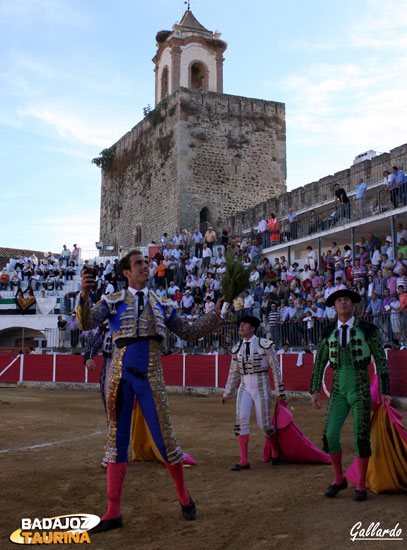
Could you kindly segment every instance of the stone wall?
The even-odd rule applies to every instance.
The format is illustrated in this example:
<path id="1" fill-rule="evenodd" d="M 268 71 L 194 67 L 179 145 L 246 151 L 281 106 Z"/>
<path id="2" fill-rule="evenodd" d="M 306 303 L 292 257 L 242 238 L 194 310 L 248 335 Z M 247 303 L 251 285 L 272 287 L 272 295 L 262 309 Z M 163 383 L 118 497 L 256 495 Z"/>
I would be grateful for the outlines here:
<path id="1" fill-rule="evenodd" d="M 284 104 L 211 92 L 204 92 L 181 88 L 115 144 L 116 152 L 112 168 L 102 173 L 101 222 L 100 238 L 103 243 L 126 248 L 147 244 L 153 240 L 158 241 L 165 230 L 171 236 L 178 230 L 185 227 L 192 231 L 201 224 L 202 230 L 211 224 L 218 232 L 224 227 L 227 218 L 238 211 L 286 191 L 286 162 L 285 111 Z"/>
<path id="2" fill-rule="evenodd" d="M 182 88 L 180 100 L 180 159 L 181 227 L 193 228 L 199 223 L 201 209 L 207 208 L 207 221 L 220 231 L 227 217 L 242 209 L 253 206 L 260 201 L 286 192 L 286 156 L 285 105 L 279 103 L 210 92 L 198 92 Z"/>
<path id="3" fill-rule="evenodd" d="M 142 121 L 116 143 L 116 152 L 112 170 L 102 172 L 100 239 L 106 244 L 114 244 L 116 251 L 120 246 L 127 249 L 148 243 L 152 240 L 158 241 L 163 232 L 172 230 L 178 227 L 179 213 L 178 170 L 178 126 L 176 98 L 172 97 L 165 108 L 154 111 L 154 115 Z"/>
<path id="4" fill-rule="evenodd" d="M 291 207 L 296 213 L 312 206 L 316 208 L 322 203 L 334 196 L 334 186 L 337 181 L 348 192 L 355 191 L 359 178 L 363 178 L 367 185 L 383 180 L 383 170 L 391 170 L 393 164 L 406 171 L 407 167 L 407 143 L 392 150 L 388 153 L 384 153 L 373 158 L 354 165 L 349 168 L 323 178 L 318 181 L 299 187 L 276 198 L 270 197 L 266 200 L 257 204 L 253 207 L 241 211 L 227 219 L 227 227 L 230 228 L 232 234 L 239 235 L 244 231 L 252 227 L 257 227 L 259 216 L 266 216 L 273 212 L 280 218 L 286 215 Z"/>

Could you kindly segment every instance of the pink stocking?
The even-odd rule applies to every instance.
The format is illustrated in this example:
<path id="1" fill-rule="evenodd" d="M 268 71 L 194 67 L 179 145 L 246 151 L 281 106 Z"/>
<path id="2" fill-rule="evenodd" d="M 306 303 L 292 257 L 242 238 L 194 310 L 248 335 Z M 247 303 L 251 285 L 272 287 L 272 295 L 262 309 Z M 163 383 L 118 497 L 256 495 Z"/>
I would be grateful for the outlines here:
<path id="1" fill-rule="evenodd" d="M 102 520 L 107 520 L 114 519 L 120 516 L 122 490 L 127 468 L 127 463 L 108 463 L 107 470 L 107 481 L 108 503 L 108 510 L 102 518 Z"/>
<path id="2" fill-rule="evenodd" d="M 360 491 L 364 491 L 366 490 L 366 486 L 365 484 L 366 480 L 366 476 L 368 465 L 369 457 L 361 457 L 357 456 L 356 458 L 357 466 L 357 480 L 356 489 Z"/>
<path id="3" fill-rule="evenodd" d="M 279 458 L 279 448 L 277 442 L 277 436 L 275 435 L 270 438 L 271 440 L 272 458 Z"/>
<path id="4" fill-rule="evenodd" d="M 263 456 L 262 460 L 263 462 L 267 462 L 270 460 L 272 452 L 271 438 L 270 437 L 266 437 L 265 440 L 263 452 Z"/>
<path id="5" fill-rule="evenodd" d="M 339 485 L 343 482 L 344 478 L 342 467 L 342 451 L 337 452 L 329 454 L 334 470 L 335 477 L 333 482 L 335 485 Z"/>
<path id="6" fill-rule="evenodd" d="M 166 466 L 174 481 L 178 498 L 182 505 L 188 505 L 190 501 L 190 497 L 187 490 L 185 485 L 184 478 L 183 463 L 181 462 L 174 464 L 170 464 L 169 462 L 165 462 Z"/>
<path id="7" fill-rule="evenodd" d="M 238 438 L 240 453 L 241 459 L 240 457 L 239 465 L 242 466 L 246 466 L 248 463 L 248 448 L 249 434 L 245 435 L 239 435 Z"/>

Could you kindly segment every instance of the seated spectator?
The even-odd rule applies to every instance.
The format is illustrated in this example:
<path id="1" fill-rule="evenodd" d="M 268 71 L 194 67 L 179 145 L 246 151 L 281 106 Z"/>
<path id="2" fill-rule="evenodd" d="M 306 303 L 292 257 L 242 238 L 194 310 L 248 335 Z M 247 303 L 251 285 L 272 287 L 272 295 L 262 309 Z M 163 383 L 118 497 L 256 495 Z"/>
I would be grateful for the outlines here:
<path id="1" fill-rule="evenodd" d="M 31 278 L 29 279 L 28 284 L 28 288 L 29 288 L 34 291 L 38 291 L 40 288 L 40 280 L 41 278 L 37 270 L 35 270 Z"/>
<path id="2" fill-rule="evenodd" d="M 225 264 L 226 262 L 226 260 L 221 248 L 218 248 L 217 251 L 215 259 L 215 264 L 218 268 L 222 263 Z"/>
<path id="3" fill-rule="evenodd" d="M 14 271 L 10 279 L 10 290 L 12 290 L 15 288 L 17 288 L 19 290 L 21 290 L 21 282 L 20 274 L 16 271 Z"/>
<path id="4" fill-rule="evenodd" d="M 157 288 L 156 294 L 162 297 L 167 298 L 167 292 L 164 286 L 165 285 L 159 285 L 158 290 Z"/>
<path id="5" fill-rule="evenodd" d="M 10 277 L 5 268 L 4 268 L 1 273 L 0 278 L 0 290 L 7 290 L 10 282 Z"/>
<path id="6" fill-rule="evenodd" d="M 176 285 L 174 281 L 171 281 L 167 291 L 168 295 L 169 298 L 173 299 L 175 295 L 180 289 L 178 285 Z"/>
<path id="7" fill-rule="evenodd" d="M 215 302 L 214 302 L 212 297 L 211 296 L 207 296 L 205 301 L 204 312 L 206 314 L 215 309 Z"/>
<path id="8" fill-rule="evenodd" d="M 73 280 L 73 276 L 75 275 L 75 263 L 72 261 L 70 261 L 69 264 L 66 269 L 65 274 L 65 279 L 68 280 Z"/>
<path id="9" fill-rule="evenodd" d="M 397 338 L 393 338 L 392 341 L 392 350 L 398 351 L 402 350 L 406 350 L 406 348 L 405 346 L 400 344 L 400 342 Z"/>
<path id="10" fill-rule="evenodd" d="M 103 289 L 102 294 L 105 295 L 113 294 L 114 292 L 114 288 L 112 284 L 109 280 L 104 280 Z"/>
<path id="11" fill-rule="evenodd" d="M 55 289 L 58 290 L 63 290 L 64 282 L 64 276 L 61 270 L 55 278 Z"/>

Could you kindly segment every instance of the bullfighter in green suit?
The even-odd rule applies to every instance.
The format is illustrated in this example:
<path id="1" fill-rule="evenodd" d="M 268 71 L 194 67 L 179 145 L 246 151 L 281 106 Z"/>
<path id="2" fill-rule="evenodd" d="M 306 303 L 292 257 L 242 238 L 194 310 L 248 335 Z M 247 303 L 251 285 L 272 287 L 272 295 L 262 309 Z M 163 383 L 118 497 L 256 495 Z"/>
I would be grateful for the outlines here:
<path id="1" fill-rule="evenodd" d="M 315 408 L 320 409 L 321 405 L 319 392 L 325 367 L 328 361 L 334 372 L 333 381 L 323 435 L 324 451 L 329 452 L 335 475 L 333 483 L 325 490 L 325 496 L 333 498 L 340 491 L 347 487 L 347 481 L 343 474 L 340 432 L 350 409 L 352 409 L 354 429 L 354 439 L 357 457 L 358 477 L 354 498 L 357 502 L 367 500 L 365 481 L 369 457 L 371 453 L 370 442 L 370 424 L 371 406 L 370 383 L 368 373 L 368 366 L 373 355 L 378 375 L 379 387 L 382 400 L 390 402 L 388 365 L 378 330 L 375 325 L 355 318 L 353 314 L 354 303 L 360 302 L 360 295 L 348 289 L 342 289 L 331 294 L 325 303 L 329 307 L 334 306 L 337 316 L 337 321 L 329 326 L 324 333 L 318 347 L 311 383 L 312 403 Z"/>

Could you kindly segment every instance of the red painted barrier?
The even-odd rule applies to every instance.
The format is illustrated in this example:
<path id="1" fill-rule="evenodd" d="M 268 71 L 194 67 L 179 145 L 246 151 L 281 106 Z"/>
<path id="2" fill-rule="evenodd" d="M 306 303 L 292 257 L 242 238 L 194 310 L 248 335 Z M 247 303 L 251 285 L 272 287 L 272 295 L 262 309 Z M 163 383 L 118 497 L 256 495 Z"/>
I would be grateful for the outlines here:
<path id="1" fill-rule="evenodd" d="M 74 383 L 81 382 L 85 382 L 85 367 L 83 364 L 83 356 L 79 355 L 57 355 L 55 382 L 69 382 Z"/>
<path id="2" fill-rule="evenodd" d="M 192 387 L 215 387 L 215 356 L 211 355 L 186 355 L 185 358 L 185 385 Z"/>
<path id="3" fill-rule="evenodd" d="M 218 363 L 218 387 L 225 387 L 230 366 L 231 356 L 225 355 L 170 355 L 161 357 L 165 383 L 169 386 L 183 386 L 183 364 L 185 359 L 185 386 L 216 387 L 216 359 Z M 54 355 L 39 355 L 33 354 L 20 356 L 0 354 L 0 382 L 17 382 L 20 378 L 21 363 L 23 360 L 23 381 L 53 381 L 53 369 Z M 281 356 L 283 380 L 286 390 L 291 391 L 309 391 L 313 365 L 313 354 L 303 354 L 301 366 L 297 366 L 298 354 L 285 354 Z M 86 379 L 86 370 L 83 364 L 83 355 L 55 355 L 55 382 L 61 382 L 84 383 Z M 389 351 L 388 355 L 391 391 L 392 396 L 407 396 L 407 350 L 405 351 Z M 90 384 L 99 382 L 100 371 L 103 363 L 103 356 L 95 356 L 97 367 L 94 371 L 88 371 L 87 379 Z M 321 398 L 328 398 L 324 391 L 324 383 L 328 393 L 331 388 L 333 370 L 327 366 L 321 389 Z M 374 374 L 373 366 L 369 366 L 369 375 Z M 270 371 L 270 381 L 274 389 L 274 381 Z"/>
<path id="4" fill-rule="evenodd" d="M 226 384 L 230 367 L 231 357 L 230 355 L 219 355 L 218 358 L 218 386 L 223 388 Z"/>
<path id="5" fill-rule="evenodd" d="M 169 386 L 182 386 L 183 384 L 182 368 L 183 360 L 183 355 L 169 355 L 167 356 L 162 356 L 161 360 L 163 368 L 164 378 L 165 384 Z"/>
<path id="6" fill-rule="evenodd" d="M 388 351 L 388 358 L 390 378 L 390 395 L 395 396 L 407 396 L 407 350 L 395 351 L 397 350 Z"/>
<path id="7" fill-rule="evenodd" d="M 53 381 L 53 355 L 24 355 L 24 366 L 23 377 L 24 381 Z"/>
<path id="8" fill-rule="evenodd" d="M 0 382 L 9 382 L 14 383 L 19 380 L 20 370 L 20 362 L 21 358 L 20 356 L 5 354 L 0 354 Z"/>
<path id="9" fill-rule="evenodd" d="M 314 354 L 303 354 L 302 356 L 302 365 L 297 366 L 298 358 L 298 354 L 285 354 L 282 356 L 283 364 L 283 381 L 286 391 L 303 391 L 310 392 L 310 383 L 312 374 Z"/>

